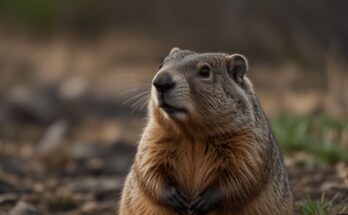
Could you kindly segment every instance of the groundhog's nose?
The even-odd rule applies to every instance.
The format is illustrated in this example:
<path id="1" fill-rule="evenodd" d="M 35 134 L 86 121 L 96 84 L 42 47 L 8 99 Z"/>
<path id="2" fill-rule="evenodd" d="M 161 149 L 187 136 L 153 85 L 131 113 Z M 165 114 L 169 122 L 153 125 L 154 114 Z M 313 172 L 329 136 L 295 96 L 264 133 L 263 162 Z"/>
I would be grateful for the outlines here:
<path id="1" fill-rule="evenodd" d="M 159 92 L 164 93 L 170 90 L 175 87 L 175 83 L 172 78 L 170 74 L 167 72 L 161 72 L 161 73 L 157 75 L 157 76 L 153 82 L 153 84 L 157 90 Z"/>

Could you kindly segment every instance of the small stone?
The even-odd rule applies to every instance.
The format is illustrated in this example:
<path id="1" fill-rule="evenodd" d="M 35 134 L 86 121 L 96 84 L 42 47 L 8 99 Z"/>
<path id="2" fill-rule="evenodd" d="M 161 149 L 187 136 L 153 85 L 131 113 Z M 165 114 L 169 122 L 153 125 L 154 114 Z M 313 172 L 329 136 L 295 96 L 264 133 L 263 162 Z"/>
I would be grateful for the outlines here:
<path id="1" fill-rule="evenodd" d="M 82 211 L 82 212 L 86 213 L 90 213 L 95 211 L 97 207 L 97 203 L 94 201 L 91 201 L 87 202 L 83 205 L 81 209 Z"/>
<path id="2" fill-rule="evenodd" d="M 9 215 L 40 215 L 43 213 L 41 213 L 32 205 L 23 201 L 19 201 L 14 208 L 10 211 Z"/>
<path id="3" fill-rule="evenodd" d="M 15 204 L 18 200 L 19 198 L 17 194 L 13 193 L 8 193 L 6 194 L 0 195 L 0 205 L 7 204 Z"/>
<path id="4" fill-rule="evenodd" d="M 78 192 L 83 193 L 94 192 L 98 193 L 115 192 L 121 189 L 122 183 L 122 182 L 121 178 L 117 177 L 112 177 L 108 178 L 104 177 L 106 178 L 87 178 L 72 182 L 68 184 L 67 183 L 66 189 L 70 192 Z"/>
<path id="5" fill-rule="evenodd" d="M 100 144 L 90 143 L 77 143 L 72 146 L 70 151 L 69 152 L 69 156 L 73 159 L 89 159 L 94 157 L 99 156 L 105 153 L 105 148 L 102 148 L 98 145 Z"/>
<path id="6" fill-rule="evenodd" d="M 58 116 L 57 100 L 48 89 L 34 90 L 21 85 L 15 86 L 10 89 L 5 101 L 7 105 L 5 112 L 7 118 L 17 120 L 23 122 L 38 123 L 42 123 L 44 124 L 53 122 Z"/>
<path id="7" fill-rule="evenodd" d="M 38 146 L 38 153 L 45 155 L 49 154 L 54 153 L 59 146 L 63 143 L 63 139 L 65 136 L 67 132 L 68 128 L 68 124 L 64 121 L 61 120 L 54 123 L 50 126 L 48 128 Z"/>
<path id="8" fill-rule="evenodd" d="M 71 78 L 62 83 L 59 90 L 59 94 L 63 99 L 68 100 L 75 100 L 79 98 L 85 94 L 87 90 L 88 84 L 86 80 L 80 77 L 73 77 L 75 78 Z"/>
<path id="9" fill-rule="evenodd" d="M 45 188 L 43 184 L 41 183 L 36 183 L 34 186 L 35 193 L 36 192 L 40 193 L 44 192 Z"/>

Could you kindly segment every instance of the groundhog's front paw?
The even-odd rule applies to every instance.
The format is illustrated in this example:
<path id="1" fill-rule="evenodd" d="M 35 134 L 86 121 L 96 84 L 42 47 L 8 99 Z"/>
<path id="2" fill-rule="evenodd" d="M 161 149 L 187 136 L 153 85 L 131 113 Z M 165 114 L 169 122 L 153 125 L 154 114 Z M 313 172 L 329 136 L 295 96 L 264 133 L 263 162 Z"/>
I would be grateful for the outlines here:
<path id="1" fill-rule="evenodd" d="M 185 193 L 177 187 L 169 185 L 170 186 L 166 186 L 162 191 L 160 195 L 160 201 L 167 207 L 175 211 L 176 213 L 183 214 L 186 212 L 187 212 L 189 206 L 189 202 L 187 197 Z"/>
<path id="2" fill-rule="evenodd" d="M 223 194 L 217 187 L 213 186 L 203 191 L 196 196 L 193 201 L 190 207 L 190 210 L 191 214 L 199 215 L 203 215 L 218 208 L 221 204 L 222 198 L 223 198 Z"/>

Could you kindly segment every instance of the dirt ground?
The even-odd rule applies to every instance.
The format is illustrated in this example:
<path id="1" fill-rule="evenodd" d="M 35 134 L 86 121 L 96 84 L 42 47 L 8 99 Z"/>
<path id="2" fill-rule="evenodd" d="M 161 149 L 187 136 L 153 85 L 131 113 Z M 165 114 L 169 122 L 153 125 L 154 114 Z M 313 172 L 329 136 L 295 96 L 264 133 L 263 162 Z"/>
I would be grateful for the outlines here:
<path id="1" fill-rule="evenodd" d="M 0 151 L 1 155 L 0 160 L 0 214 L 59 214 L 63 215 L 94 214 L 113 214 L 116 210 L 123 179 L 131 163 L 136 150 L 135 143 L 124 134 L 125 130 L 130 131 L 129 137 L 139 134 L 140 128 L 144 123 L 139 115 L 138 119 L 132 121 L 126 128 L 121 126 L 122 122 L 116 123 L 111 118 L 84 120 L 80 122 L 57 121 L 46 129 L 41 126 L 25 125 L 18 126 L 6 124 L 6 130 L 2 124 L 2 136 L 10 139 L 2 140 Z M 339 210 L 347 203 L 348 191 L 348 165 L 344 163 L 317 169 L 303 169 L 289 163 L 292 158 L 286 157 L 294 195 L 296 203 L 310 198 L 319 200 L 325 194 L 325 198 L 329 201 L 333 200 Z M 34 211 L 31 213 L 23 213 L 23 211 Z M 31 140 L 39 144 L 30 144 Z"/>

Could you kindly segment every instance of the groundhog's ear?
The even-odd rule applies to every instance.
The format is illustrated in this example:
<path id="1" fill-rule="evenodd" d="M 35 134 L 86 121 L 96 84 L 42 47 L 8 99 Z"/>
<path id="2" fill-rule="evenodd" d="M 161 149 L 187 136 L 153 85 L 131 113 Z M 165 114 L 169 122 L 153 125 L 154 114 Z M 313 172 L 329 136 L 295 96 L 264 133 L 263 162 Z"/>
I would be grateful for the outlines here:
<path id="1" fill-rule="evenodd" d="M 245 74 L 248 69 L 248 62 L 245 56 L 238 54 L 231 54 L 233 55 L 229 55 L 226 57 L 227 63 L 227 69 L 230 76 L 231 77 L 238 83 L 242 83 Z"/>
<path id="2" fill-rule="evenodd" d="M 171 55 L 176 52 L 181 50 L 177 47 L 173 47 L 175 48 L 172 48 L 169 54 L 170 55 Z"/>

